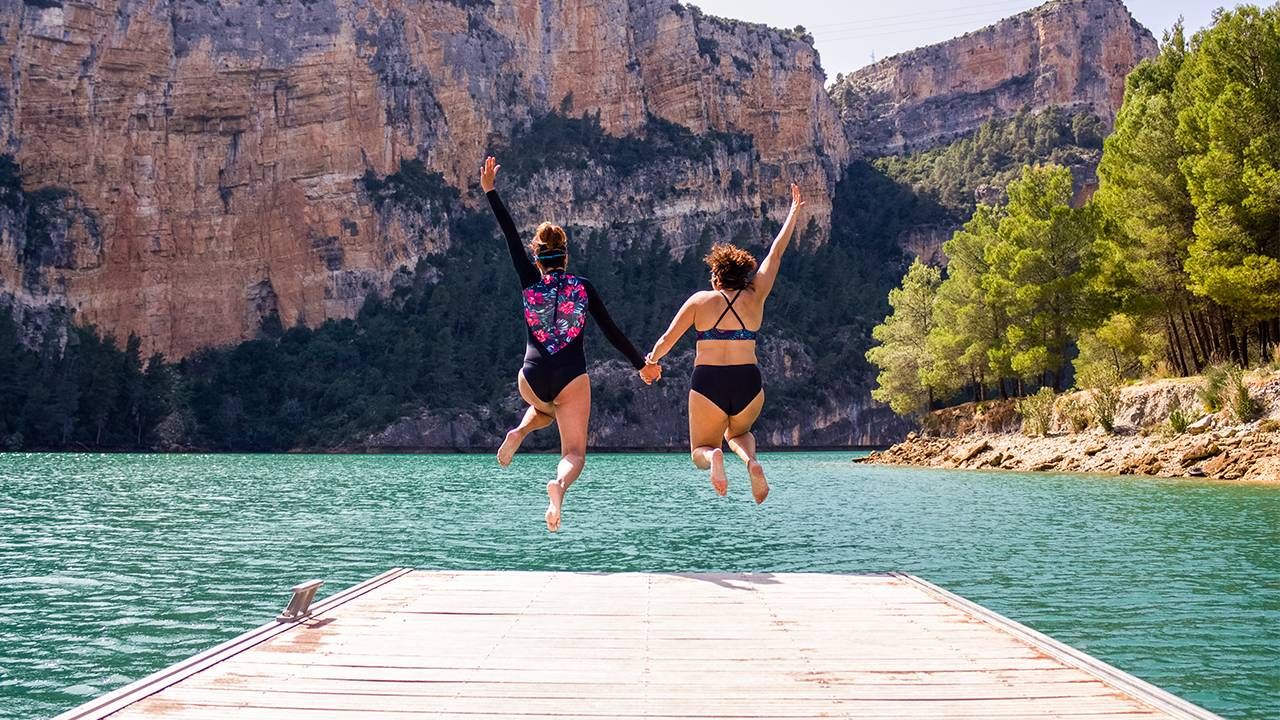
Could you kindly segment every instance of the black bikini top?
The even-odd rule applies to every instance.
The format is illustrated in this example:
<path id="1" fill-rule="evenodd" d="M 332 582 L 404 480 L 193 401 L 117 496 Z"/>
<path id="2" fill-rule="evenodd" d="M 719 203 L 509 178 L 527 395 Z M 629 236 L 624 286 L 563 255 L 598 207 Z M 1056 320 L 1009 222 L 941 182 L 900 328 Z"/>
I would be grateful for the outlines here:
<path id="1" fill-rule="evenodd" d="M 711 329 L 697 331 L 696 336 L 697 340 L 756 340 L 758 332 L 747 329 L 744 322 L 733 307 L 742 290 L 738 290 L 732 300 L 722 292 L 719 292 L 728 304 Z M 737 330 L 727 330 L 719 329 L 718 326 L 725 316 L 731 311 L 742 327 Z"/>

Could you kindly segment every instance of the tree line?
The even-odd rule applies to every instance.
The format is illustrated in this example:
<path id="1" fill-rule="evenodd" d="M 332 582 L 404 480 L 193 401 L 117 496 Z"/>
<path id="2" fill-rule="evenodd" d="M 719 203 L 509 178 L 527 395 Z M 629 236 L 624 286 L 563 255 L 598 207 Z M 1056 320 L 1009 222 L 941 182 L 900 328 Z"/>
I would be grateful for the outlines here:
<path id="1" fill-rule="evenodd" d="M 161 355 L 154 355 L 145 364 L 140 353 L 141 341 L 131 335 L 121 349 L 112 335 L 101 336 L 95 328 L 56 324 L 31 346 L 21 337 L 24 330 L 7 311 L 0 311 L 0 392 L 0 449 L 143 447 L 157 425 L 174 407 L 176 387 L 174 369 Z"/>
<path id="2" fill-rule="evenodd" d="M 944 245 L 945 269 L 914 263 L 889 297 L 890 313 L 872 332 L 877 344 L 867 355 L 880 371 L 874 396 L 906 415 L 955 399 L 1019 395 L 1041 386 L 1059 390 L 1073 381 L 1085 387 L 1108 385 L 1156 372 L 1190 375 L 1222 361 L 1244 366 L 1266 360 L 1280 341 L 1280 38 L 1280 4 L 1264 9 L 1246 5 L 1217 14 L 1213 24 L 1187 41 L 1180 24 L 1167 33 L 1158 56 L 1142 63 L 1127 77 L 1125 98 L 1099 164 L 1099 189 L 1083 207 L 1073 207 L 1070 171 L 1057 165 L 1028 166 L 1008 186 L 1004 205 L 978 204 L 968 222 Z"/>

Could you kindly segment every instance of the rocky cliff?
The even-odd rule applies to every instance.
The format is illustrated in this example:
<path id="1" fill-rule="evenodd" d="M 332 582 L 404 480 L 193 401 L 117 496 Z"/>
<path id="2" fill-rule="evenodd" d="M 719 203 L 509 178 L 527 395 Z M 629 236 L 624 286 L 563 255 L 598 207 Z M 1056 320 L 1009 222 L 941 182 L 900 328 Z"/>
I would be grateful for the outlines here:
<path id="1" fill-rule="evenodd" d="M 666 0 L 218 0 L 17 0 L 0 8 L 0 142 L 19 167 L 21 188 L 37 211 L 14 205 L 0 223 L 0 290 L 30 308 L 60 303 L 76 309 L 78 321 L 143 338 L 144 350 L 175 355 L 253 337 L 264 318 L 277 313 L 285 325 L 352 316 L 368 292 L 390 288 L 397 272 L 449 244 L 448 219 L 475 203 L 471 180 L 485 152 L 525 153 L 519 139 L 542 117 L 591 115 L 608 137 L 644 137 L 672 126 L 699 140 L 696 153 L 678 147 L 669 162 L 607 167 L 593 161 L 526 176 L 515 210 L 522 221 L 548 217 L 586 228 L 612 226 L 616 241 L 662 232 L 673 246 L 692 243 L 710 222 L 726 234 L 760 225 L 764 204 L 782 196 L 790 179 L 803 183 L 820 226 L 828 218 L 833 186 L 848 152 L 813 46 L 800 37 L 761 26 L 715 19 Z M 395 176 L 409 161 L 420 191 L 412 204 L 379 202 L 362 179 Z"/>
<path id="2" fill-rule="evenodd" d="M 1140 60 L 1154 55 L 1158 47 L 1152 34 L 1132 17 L 1121 0 L 1054 0 L 1036 8 L 952 40 L 894 56 L 840 78 L 830 91 L 839 108 L 851 144 L 864 154 L 877 155 L 922 149 L 965 135 L 992 118 L 1008 117 L 1025 108 L 1035 111 L 1055 106 L 1071 111 L 1088 111 L 1110 123 L 1123 100 L 1125 76 Z"/>
<path id="3" fill-rule="evenodd" d="M 498 274 L 461 272 L 483 254 L 460 252 L 470 244 L 496 252 L 495 228 L 473 181 L 485 153 L 501 156 L 503 191 L 519 226 L 549 218 L 570 227 L 576 247 L 593 249 L 592 276 L 607 289 L 642 257 L 653 270 L 715 239 L 760 246 L 782 217 L 788 181 L 803 185 L 811 218 L 796 242 L 806 254 L 789 261 L 798 284 L 777 294 L 775 316 L 796 324 L 813 296 L 827 300 L 821 319 L 769 330 L 777 342 L 760 348 L 775 394 L 759 435 L 769 445 L 874 444 L 899 435 L 903 425 L 869 402 L 861 359 L 886 292 L 902 271 L 895 238 L 912 247 L 934 245 L 950 226 L 920 211 L 912 190 L 857 159 L 936 143 L 1018 109 L 1063 105 L 1111 118 L 1127 70 L 1155 44 L 1115 0 L 1063 0 L 960 39 L 875 65 L 835 84 L 830 95 L 810 37 L 716 17 L 669 0 L 31 0 L 0 2 L 0 305 L 14 305 L 30 339 L 72 316 L 118 338 L 137 334 L 143 356 L 159 351 L 174 359 L 261 336 L 271 343 L 288 328 L 356 317 L 369 294 L 424 299 L 399 319 L 417 330 L 417 355 L 452 341 L 494 349 L 493 333 L 458 311 L 450 328 L 439 322 L 448 292 L 421 293 L 464 275 L 472 285 L 450 291 L 474 303 Z M 472 386 L 474 399 L 428 398 L 420 412 L 349 446 L 373 449 L 470 447 L 510 420 L 496 389 Z M 603 447 L 680 447 L 684 387 L 674 382 L 642 396 L 602 375 L 594 442 Z M 207 398 L 227 449 L 241 442 L 236 377 Z M 279 408 L 299 401 L 275 393 L 254 410 L 265 427 L 295 416 Z M 688 271 L 679 282 L 638 284 L 639 295 L 677 297 L 691 286 Z M 389 382 L 374 384 L 390 403 L 408 398 Z M 644 321 L 665 323 L 670 309 L 657 302 Z M 394 419 L 370 412 L 362 428 Z"/>

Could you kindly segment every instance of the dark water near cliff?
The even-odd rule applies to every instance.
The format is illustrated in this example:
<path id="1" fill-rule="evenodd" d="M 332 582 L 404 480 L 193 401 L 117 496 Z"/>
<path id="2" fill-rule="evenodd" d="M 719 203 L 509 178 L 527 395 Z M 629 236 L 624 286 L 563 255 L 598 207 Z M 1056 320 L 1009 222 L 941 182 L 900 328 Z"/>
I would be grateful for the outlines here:
<path id="1" fill-rule="evenodd" d="M 774 491 L 765 507 L 754 507 L 739 463 L 731 465 L 731 497 L 719 500 L 683 455 L 596 455 L 569 496 L 562 534 L 550 536 L 542 525 L 543 485 L 555 458 L 525 455 L 505 472 L 484 456 L 195 456 L 0 455 L 0 716 L 25 719 L 49 716 L 268 620 L 284 604 L 289 584 L 312 576 L 326 578 L 329 593 L 391 567 L 677 571 L 905 571 L 916 573 L 1229 717 L 1280 718 L 1280 488 L 1182 481 L 926 471 L 853 465 L 847 452 L 769 455 Z"/>

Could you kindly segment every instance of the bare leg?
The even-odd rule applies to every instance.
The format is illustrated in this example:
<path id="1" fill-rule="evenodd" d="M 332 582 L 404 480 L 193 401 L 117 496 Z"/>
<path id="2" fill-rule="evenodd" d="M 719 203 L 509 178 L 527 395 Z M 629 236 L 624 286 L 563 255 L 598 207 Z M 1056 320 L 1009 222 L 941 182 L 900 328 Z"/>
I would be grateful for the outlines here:
<path id="1" fill-rule="evenodd" d="M 591 404 L 591 391 L 589 378 L 584 374 L 569 383 L 556 398 L 556 414 L 561 440 L 561 459 L 557 467 L 557 478 L 547 484 L 549 504 L 545 515 L 548 531 L 557 532 L 560 526 L 564 494 L 581 473 L 584 466 L 587 441 L 587 434 Z"/>
<path id="2" fill-rule="evenodd" d="M 753 496 L 758 504 L 763 503 L 769 493 L 769 488 L 762 465 L 758 461 L 756 457 L 756 444 L 754 436 L 749 432 L 739 436 L 727 438 L 727 442 L 731 450 L 746 464 L 751 482 Z"/>
<path id="3" fill-rule="evenodd" d="M 544 413 L 531 406 L 527 408 L 520 424 L 508 432 L 497 453 L 498 462 L 503 467 L 508 467 L 523 441 L 530 433 L 550 426 L 554 421 L 554 417 Z"/>
<path id="4" fill-rule="evenodd" d="M 724 434 L 731 450 L 746 463 L 751 483 L 753 496 L 758 504 L 763 503 L 770 491 L 763 468 L 756 456 L 756 442 L 754 436 L 750 431 L 762 408 L 765 395 L 762 390 L 742 412 L 730 418 L 728 428 Z"/>
<path id="5" fill-rule="evenodd" d="M 534 392 L 521 371 L 518 375 L 517 382 L 520 395 L 529 405 L 519 425 L 508 432 L 497 453 L 498 462 L 503 467 L 509 466 L 514 455 L 528 434 L 551 425 L 555 416 L 555 406 L 541 400 Z"/>
<path id="6" fill-rule="evenodd" d="M 691 456 L 693 462 L 699 469 L 711 471 L 711 483 L 716 493 L 721 496 L 727 495 L 727 476 L 725 471 L 721 447 L 722 437 L 728 426 L 728 417 L 718 406 L 696 391 L 689 391 L 689 413 Z"/>
<path id="7" fill-rule="evenodd" d="M 717 494 L 723 497 L 727 494 L 728 482 L 724 464 L 724 458 L 722 449 L 717 447 L 701 446 L 692 450 L 692 456 L 695 466 L 703 470 L 710 469 L 710 478 L 713 488 Z"/>

